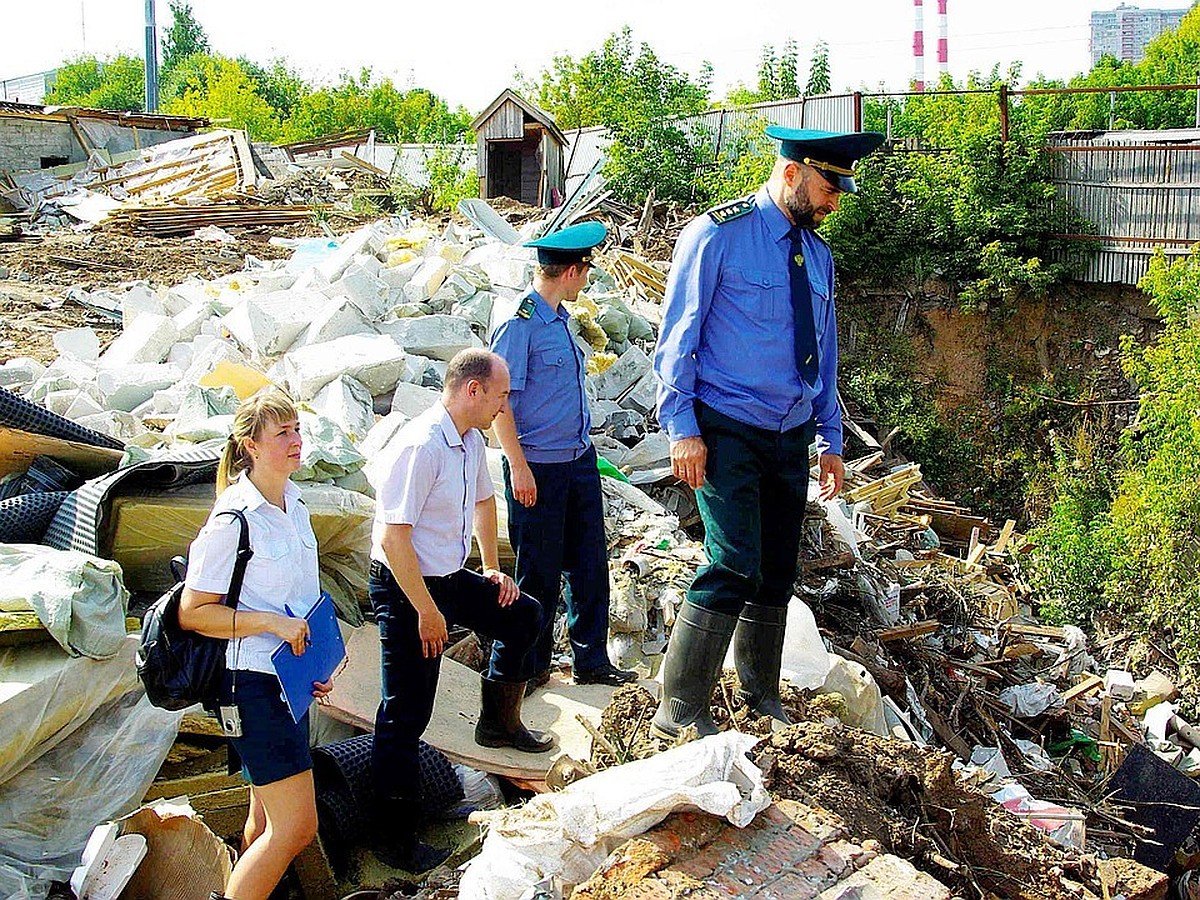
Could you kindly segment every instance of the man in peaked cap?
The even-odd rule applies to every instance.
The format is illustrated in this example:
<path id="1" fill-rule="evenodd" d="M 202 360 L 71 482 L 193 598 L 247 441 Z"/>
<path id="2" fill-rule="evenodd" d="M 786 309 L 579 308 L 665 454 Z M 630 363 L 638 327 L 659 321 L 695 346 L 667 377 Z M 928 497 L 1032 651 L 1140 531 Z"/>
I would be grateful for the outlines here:
<path id="1" fill-rule="evenodd" d="M 607 653 L 609 586 L 602 496 L 595 448 L 590 438 L 591 419 L 585 387 L 585 356 L 569 330 L 570 315 L 562 303 L 574 300 L 587 281 L 592 250 L 608 236 L 603 224 L 587 221 L 525 244 L 536 249 L 538 262 L 532 287 L 522 299 L 516 313 L 495 331 L 491 346 L 508 364 L 511 380 L 509 407 L 495 419 L 495 431 L 503 448 L 509 535 L 516 557 L 516 581 L 521 590 L 540 600 L 546 613 L 543 628 L 530 653 L 531 690 L 548 681 L 553 639 L 553 626 L 563 571 L 568 575 L 567 619 L 577 682 L 616 685 L 636 680 L 636 674 L 613 667 Z"/>
<path id="2" fill-rule="evenodd" d="M 662 327 L 653 362 L 658 384 L 658 419 L 670 438 L 673 473 L 696 490 L 709 562 L 698 571 L 672 631 L 664 665 L 664 695 L 652 727 L 669 738 L 693 723 L 702 736 L 718 731 L 709 711 L 710 697 L 731 639 L 744 698 L 758 713 L 788 722 L 780 701 L 779 679 L 787 606 L 791 597 L 808 486 L 810 444 L 816 439 L 820 462 L 820 495 L 828 500 L 839 492 L 843 478 L 841 418 L 836 391 L 837 348 L 833 262 L 829 247 L 814 230 L 839 204 L 841 194 L 855 191 L 855 162 L 881 145 L 884 135 L 870 133 L 843 134 L 770 126 L 765 133 L 782 143 L 769 180 L 756 194 L 715 208 L 691 222 L 678 240 L 667 285 Z"/>

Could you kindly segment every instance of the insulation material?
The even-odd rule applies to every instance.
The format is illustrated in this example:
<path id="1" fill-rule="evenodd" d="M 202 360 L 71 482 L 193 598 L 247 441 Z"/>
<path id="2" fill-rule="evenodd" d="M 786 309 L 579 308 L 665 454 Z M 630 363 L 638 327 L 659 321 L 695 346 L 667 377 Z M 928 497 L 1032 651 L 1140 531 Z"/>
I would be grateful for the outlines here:
<path id="1" fill-rule="evenodd" d="M 118 654 L 111 659 L 102 661 L 69 656 L 55 643 L 0 649 L 0 733 L 5 737 L 0 743 L 0 785 L 55 746 L 88 719 L 101 705 L 138 687 L 134 664 L 138 637 L 125 638 Z"/>
<path id="2" fill-rule="evenodd" d="M 10 867 L 26 876 L 32 896 L 44 897 L 48 880 L 67 880 L 76 866 L 96 824 L 134 811 L 150 786 L 177 735 L 183 713 L 162 710 L 152 706 L 140 688 L 111 701 L 62 742 L 0 786 L 0 867 Z"/>
<path id="3" fill-rule="evenodd" d="M 125 571 L 126 583 L 131 590 L 162 593 L 173 584 L 168 561 L 175 555 L 184 555 L 213 508 L 214 492 L 213 484 L 199 484 L 172 491 L 140 491 L 112 498 L 112 555 Z M 363 621 L 359 605 L 366 601 L 371 529 L 375 502 L 366 496 L 329 484 L 299 483 L 318 543 L 322 588 L 330 593 L 340 616 L 355 626 Z"/>

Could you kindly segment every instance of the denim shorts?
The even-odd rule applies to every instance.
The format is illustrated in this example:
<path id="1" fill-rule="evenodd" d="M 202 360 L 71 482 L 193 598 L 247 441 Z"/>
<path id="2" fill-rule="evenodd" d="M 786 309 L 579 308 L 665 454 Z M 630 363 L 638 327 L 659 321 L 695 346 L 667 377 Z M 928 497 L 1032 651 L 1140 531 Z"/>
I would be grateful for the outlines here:
<path id="1" fill-rule="evenodd" d="M 311 769 L 312 761 L 309 746 L 309 717 L 307 711 L 299 723 L 294 722 L 282 695 L 280 683 L 275 675 L 242 670 L 237 672 L 235 701 L 240 713 L 243 735 L 238 738 L 230 738 L 230 767 L 234 772 L 239 762 L 243 776 L 250 784 L 258 786 L 270 784 Z M 226 671 L 221 698 L 222 706 L 230 703 L 233 672 Z"/>

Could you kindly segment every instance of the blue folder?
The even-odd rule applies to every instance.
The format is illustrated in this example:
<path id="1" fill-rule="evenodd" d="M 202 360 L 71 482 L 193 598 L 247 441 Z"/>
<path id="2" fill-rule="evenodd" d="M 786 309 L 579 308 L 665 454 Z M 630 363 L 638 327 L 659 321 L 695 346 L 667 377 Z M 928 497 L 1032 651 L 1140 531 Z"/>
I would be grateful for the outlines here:
<path id="1" fill-rule="evenodd" d="M 345 646 L 337 622 L 333 602 L 328 593 L 322 592 L 320 597 L 305 616 L 309 626 L 311 644 L 299 658 L 292 652 L 291 644 L 284 642 L 272 652 L 272 661 L 283 690 L 283 696 L 295 722 L 299 722 L 313 701 L 313 683 L 328 681 L 345 657 Z"/>

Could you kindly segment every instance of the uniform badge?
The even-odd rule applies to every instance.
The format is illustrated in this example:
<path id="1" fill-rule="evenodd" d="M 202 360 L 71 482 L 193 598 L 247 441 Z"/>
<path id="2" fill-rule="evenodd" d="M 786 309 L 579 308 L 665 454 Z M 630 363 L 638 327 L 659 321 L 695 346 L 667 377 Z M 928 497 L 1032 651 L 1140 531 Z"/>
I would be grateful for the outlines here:
<path id="1" fill-rule="evenodd" d="M 755 207 L 753 195 L 745 198 L 741 198 L 721 205 L 710 210 L 706 213 L 718 226 L 747 215 L 753 211 Z"/>
<path id="2" fill-rule="evenodd" d="M 536 301 L 531 297 L 525 297 L 520 304 L 516 312 L 517 317 L 528 320 L 533 314 L 536 308 Z"/>

